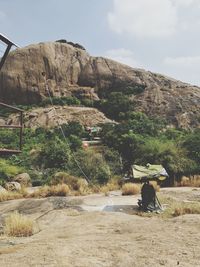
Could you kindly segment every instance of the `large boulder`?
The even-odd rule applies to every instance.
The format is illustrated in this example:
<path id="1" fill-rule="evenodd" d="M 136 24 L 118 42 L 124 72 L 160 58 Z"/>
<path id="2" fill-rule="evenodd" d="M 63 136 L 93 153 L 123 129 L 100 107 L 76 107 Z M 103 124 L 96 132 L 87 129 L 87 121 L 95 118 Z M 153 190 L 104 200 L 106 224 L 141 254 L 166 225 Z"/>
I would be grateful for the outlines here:
<path id="1" fill-rule="evenodd" d="M 107 97 L 108 93 L 112 91 L 124 91 L 128 90 L 132 92 L 130 96 L 136 105 L 136 111 L 142 111 L 149 115 L 165 118 L 172 125 L 184 128 L 196 127 L 200 127 L 200 88 L 173 79 L 165 76 L 140 69 L 132 68 L 109 59 L 98 57 L 92 57 L 83 49 L 79 46 L 69 42 L 53 42 L 51 43 L 41 43 L 18 49 L 10 53 L 0 74 L 0 98 L 6 102 L 21 104 L 25 104 L 38 103 L 50 95 L 54 97 L 73 96 L 94 100 Z"/>
<path id="2" fill-rule="evenodd" d="M 20 174 L 19 174 L 13 178 L 13 181 L 19 183 L 21 186 L 25 186 L 26 187 L 31 185 L 31 179 L 28 173 L 22 173 Z"/>

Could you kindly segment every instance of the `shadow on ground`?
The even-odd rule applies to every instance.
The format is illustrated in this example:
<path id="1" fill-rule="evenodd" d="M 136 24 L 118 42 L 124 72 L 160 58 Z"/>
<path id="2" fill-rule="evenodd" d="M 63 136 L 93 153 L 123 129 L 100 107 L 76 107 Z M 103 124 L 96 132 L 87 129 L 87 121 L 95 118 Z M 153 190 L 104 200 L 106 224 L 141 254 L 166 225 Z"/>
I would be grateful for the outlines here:
<path id="1" fill-rule="evenodd" d="M 108 205 L 104 207 L 103 211 L 110 212 L 120 212 L 128 214 L 136 214 L 138 211 L 138 206 L 136 205 Z"/>

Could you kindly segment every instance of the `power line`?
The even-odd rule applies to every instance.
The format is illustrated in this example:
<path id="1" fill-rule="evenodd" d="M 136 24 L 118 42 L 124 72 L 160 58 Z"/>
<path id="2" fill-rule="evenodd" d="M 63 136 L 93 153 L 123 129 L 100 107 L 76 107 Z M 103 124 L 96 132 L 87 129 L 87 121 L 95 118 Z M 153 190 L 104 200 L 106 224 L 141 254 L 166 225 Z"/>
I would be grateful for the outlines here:
<path id="1" fill-rule="evenodd" d="M 85 178 L 87 182 L 92 184 L 91 180 L 89 178 L 86 174 L 81 167 L 74 154 L 72 150 L 72 156 L 77 166 Z M 57 116 L 58 116 L 57 112 L 54 106 L 52 97 L 51 96 L 51 95 L 47 82 L 45 74 L 44 73 L 45 80 L 45 84 L 46 88 L 45 88 L 48 94 L 51 104 L 53 108 L 53 110 Z M 69 143 L 62 127 L 62 125 L 60 125 L 59 120 L 57 122 L 63 136 L 63 137 L 68 144 L 69 144 Z"/>

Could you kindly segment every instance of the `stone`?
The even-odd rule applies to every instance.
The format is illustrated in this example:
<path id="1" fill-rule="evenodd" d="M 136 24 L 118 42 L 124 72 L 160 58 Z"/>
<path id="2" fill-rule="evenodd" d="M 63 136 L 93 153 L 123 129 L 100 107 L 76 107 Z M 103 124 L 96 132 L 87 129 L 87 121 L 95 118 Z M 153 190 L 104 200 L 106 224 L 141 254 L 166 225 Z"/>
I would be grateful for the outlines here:
<path id="1" fill-rule="evenodd" d="M 13 181 L 19 183 L 21 186 L 25 186 L 26 187 L 31 185 L 31 179 L 28 173 L 22 173 L 20 174 L 19 174 L 13 178 Z"/>
<path id="2" fill-rule="evenodd" d="M 0 98 L 7 103 L 26 104 L 38 104 L 44 99 L 49 96 L 48 90 L 53 97 L 75 96 L 81 98 L 86 98 L 92 100 L 106 98 L 109 93 L 116 90 L 126 91 L 130 87 L 134 92 L 130 97 L 135 102 L 135 110 L 143 112 L 151 116 L 160 117 L 167 120 L 168 124 L 186 129 L 200 127 L 200 88 L 165 76 L 140 69 L 132 68 L 128 66 L 103 57 L 91 57 L 80 45 L 61 40 L 57 42 L 40 43 L 17 49 L 10 53 L 1 71 L 0 80 Z M 47 119 L 44 115 L 43 120 Z"/>
<path id="3" fill-rule="evenodd" d="M 38 115 L 34 117 L 30 116 L 30 111 L 28 111 L 24 112 L 24 126 L 29 128 L 33 128 L 34 129 L 40 127 L 48 128 L 52 128 L 56 126 L 58 126 L 58 121 L 60 125 L 65 124 L 72 121 L 76 121 L 80 123 L 82 125 L 86 127 L 87 126 L 95 126 L 99 124 L 108 123 L 112 123 L 112 121 L 106 117 L 103 113 L 96 109 L 94 108 L 82 107 L 64 106 L 66 107 L 60 106 L 56 106 L 56 109 L 48 108 L 50 107 L 44 108 L 37 108 L 33 109 L 31 113 L 37 114 Z M 15 113 L 8 118 L 12 120 L 12 124 L 19 124 L 19 118 Z"/>
<path id="4" fill-rule="evenodd" d="M 0 193 L 6 193 L 7 191 L 5 188 L 0 185 Z"/>
<path id="5" fill-rule="evenodd" d="M 21 190 L 21 186 L 20 183 L 16 182 L 9 182 L 5 184 L 5 188 L 9 191 L 20 191 Z"/>

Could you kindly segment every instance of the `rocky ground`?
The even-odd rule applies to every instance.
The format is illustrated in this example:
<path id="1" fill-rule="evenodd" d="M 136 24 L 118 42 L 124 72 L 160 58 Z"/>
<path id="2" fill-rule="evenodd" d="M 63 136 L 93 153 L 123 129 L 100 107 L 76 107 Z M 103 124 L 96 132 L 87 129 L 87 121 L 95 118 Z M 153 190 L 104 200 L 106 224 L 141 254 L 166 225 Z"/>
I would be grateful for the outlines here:
<path id="1" fill-rule="evenodd" d="M 164 219 L 156 214 L 150 217 L 142 217 L 135 215 L 138 196 L 121 196 L 121 192 L 111 192 L 109 196 L 100 195 L 93 195 L 81 197 L 53 197 L 45 199 L 32 199 L 8 201 L 0 203 L 1 223 L 10 211 L 16 210 L 29 216 L 36 221 L 35 232 L 33 236 L 25 238 L 14 238 L 3 236 L 0 239 L 0 266 L 10 267 L 45 266 L 52 267 L 56 266 L 91 267 L 95 266 L 108 267 L 130 267 L 172 266 L 190 267 L 199 266 L 200 258 L 199 250 L 200 236 L 200 215 L 185 215 L 170 219 Z M 183 188 L 162 189 L 160 195 L 169 196 L 183 201 L 194 201 L 199 203 L 200 189 Z"/>

